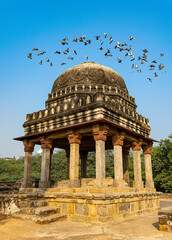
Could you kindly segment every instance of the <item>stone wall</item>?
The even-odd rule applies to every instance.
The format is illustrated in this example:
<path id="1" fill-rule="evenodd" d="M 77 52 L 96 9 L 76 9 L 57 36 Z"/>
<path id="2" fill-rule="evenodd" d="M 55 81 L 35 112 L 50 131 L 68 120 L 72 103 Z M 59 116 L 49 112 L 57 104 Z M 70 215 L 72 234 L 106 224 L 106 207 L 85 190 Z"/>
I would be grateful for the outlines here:
<path id="1" fill-rule="evenodd" d="M 70 189 L 71 193 L 61 192 L 48 192 L 44 194 L 50 206 L 55 206 L 60 208 L 63 214 L 67 214 L 68 219 L 78 221 L 91 222 L 95 222 L 100 223 L 112 221 L 117 218 L 123 218 L 131 216 L 135 216 L 141 214 L 149 213 L 155 211 L 159 209 L 159 193 L 82 193 L 82 189 L 80 189 L 81 193 L 72 193 L 72 189 Z"/>
<path id="2" fill-rule="evenodd" d="M 102 223 L 112 221 L 117 218 L 123 218 L 148 213 L 159 210 L 159 199 L 160 193 L 152 192 L 143 193 L 135 192 L 118 193 L 112 191 L 112 188 L 89 188 L 91 189 L 83 188 L 50 188 L 45 191 L 38 189 L 31 188 L 29 189 L 25 189 L 25 193 L 21 190 L 20 194 L 12 195 L 0 195 L 0 219 L 10 216 L 15 213 L 20 211 L 20 208 L 30 207 L 30 202 L 34 200 L 46 200 L 49 206 L 59 207 L 61 213 L 66 215 L 69 220 L 88 222 L 93 222 Z"/>

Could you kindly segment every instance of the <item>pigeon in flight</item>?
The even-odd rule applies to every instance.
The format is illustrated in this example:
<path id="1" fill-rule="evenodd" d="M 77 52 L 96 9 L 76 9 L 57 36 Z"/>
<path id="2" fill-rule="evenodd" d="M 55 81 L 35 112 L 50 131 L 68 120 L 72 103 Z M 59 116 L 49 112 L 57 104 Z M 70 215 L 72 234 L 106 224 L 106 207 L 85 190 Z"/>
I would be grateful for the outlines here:
<path id="1" fill-rule="evenodd" d="M 32 53 L 30 53 L 26 56 L 30 59 L 32 59 Z"/>
<path id="2" fill-rule="evenodd" d="M 130 36 L 130 40 L 133 40 L 136 39 L 132 36 Z"/>
<path id="3" fill-rule="evenodd" d="M 96 40 L 99 40 L 100 36 L 95 36 Z"/>

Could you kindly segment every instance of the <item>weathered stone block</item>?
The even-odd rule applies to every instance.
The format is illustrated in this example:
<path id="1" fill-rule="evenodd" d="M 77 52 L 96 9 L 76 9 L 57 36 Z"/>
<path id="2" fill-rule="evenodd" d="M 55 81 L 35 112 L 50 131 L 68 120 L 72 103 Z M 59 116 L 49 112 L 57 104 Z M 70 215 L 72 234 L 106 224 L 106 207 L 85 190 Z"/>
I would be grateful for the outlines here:
<path id="1" fill-rule="evenodd" d="M 97 205 L 97 215 L 102 216 L 107 216 L 107 206 L 103 205 L 99 205 L 98 207 Z"/>
<path id="2" fill-rule="evenodd" d="M 84 215 L 84 205 L 82 204 L 75 204 L 75 213 L 77 214 Z"/>
<path id="3" fill-rule="evenodd" d="M 67 210 L 69 214 L 74 214 L 74 203 L 68 203 L 67 206 Z"/>
<path id="4" fill-rule="evenodd" d="M 95 205 L 89 205 L 89 215 L 92 216 L 96 217 L 97 215 L 97 206 Z"/>
<path id="5" fill-rule="evenodd" d="M 119 207 L 120 214 L 123 213 L 130 212 L 130 203 L 121 203 Z"/>

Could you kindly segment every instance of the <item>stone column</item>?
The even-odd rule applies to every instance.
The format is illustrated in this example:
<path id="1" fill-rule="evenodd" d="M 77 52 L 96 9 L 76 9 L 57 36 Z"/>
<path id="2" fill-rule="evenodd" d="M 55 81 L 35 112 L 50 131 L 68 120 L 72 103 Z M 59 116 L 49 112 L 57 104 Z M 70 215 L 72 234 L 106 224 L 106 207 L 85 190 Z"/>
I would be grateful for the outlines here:
<path id="1" fill-rule="evenodd" d="M 31 171 L 32 157 L 32 153 L 34 150 L 34 143 L 28 140 L 25 140 L 23 141 L 25 154 L 24 171 L 24 175 L 22 184 L 22 188 L 28 188 L 32 187 L 31 175 Z"/>
<path id="2" fill-rule="evenodd" d="M 50 187 L 50 170 L 51 156 L 53 147 L 52 146 L 52 141 L 51 139 L 47 139 L 43 137 L 40 137 L 41 146 L 43 150 L 42 152 L 42 156 L 41 173 L 41 178 L 39 182 L 39 187 L 42 188 L 46 188 Z"/>
<path id="3" fill-rule="evenodd" d="M 152 142 L 150 142 L 147 146 L 143 146 L 143 150 L 145 162 L 145 168 L 146 182 L 145 187 L 148 188 L 154 188 L 154 184 L 152 174 L 152 164 L 151 160 L 152 148 Z"/>
<path id="4" fill-rule="evenodd" d="M 133 158 L 134 172 L 134 176 L 133 187 L 136 188 L 143 188 L 142 174 L 141 171 L 141 161 L 140 152 L 142 144 L 142 140 L 137 140 L 139 141 L 132 142 Z"/>
<path id="5" fill-rule="evenodd" d="M 126 184 L 124 180 L 123 179 L 123 166 L 122 149 L 123 143 L 125 135 L 125 133 L 121 132 L 122 133 L 118 133 L 112 137 L 112 142 L 114 149 L 114 175 L 115 177 L 114 182 L 114 186 L 117 187 L 122 188 L 126 186 Z"/>
<path id="6" fill-rule="evenodd" d="M 81 144 L 81 140 L 82 136 L 78 134 L 75 134 L 73 130 L 69 131 L 68 132 L 68 138 L 70 146 L 70 170 L 69 172 L 70 180 L 78 180 L 79 178 L 79 145 Z"/>
<path id="7" fill-rule="evenodd" d="M 86 151 L 82 151 L 80 152 L 81 164 L 81 178 L 86 178 L 86 172 L 87 164 L 87 160 L 88 152 Z"/>
<path id="8" fill-rule="evenodd" d="M 96 143 L 95 142 L 96 156 L 96 179 L 105 179 L 106 175 L 105 170 L 105 142 L 107 138 L 107 135 L 109 128 L 108 126 L 104 124 L 100 125 L 101 124 L 97 124 L 92 126 L 94 139 Z"/>
<path id="9" fill-rule="evenodd" d="M 67 179 L 70 179 L 69 172 L 70 174 L 70 149 L 65 149 L 66 153 L 67 163 Z"/>
<path id="10" fill-rule="evenodd" d="M 128 185 L 129 187 L 130 185 L 129 170 L 129 159 L 128 159 L 130 147 L 123 147 L 123 178 Z"/>

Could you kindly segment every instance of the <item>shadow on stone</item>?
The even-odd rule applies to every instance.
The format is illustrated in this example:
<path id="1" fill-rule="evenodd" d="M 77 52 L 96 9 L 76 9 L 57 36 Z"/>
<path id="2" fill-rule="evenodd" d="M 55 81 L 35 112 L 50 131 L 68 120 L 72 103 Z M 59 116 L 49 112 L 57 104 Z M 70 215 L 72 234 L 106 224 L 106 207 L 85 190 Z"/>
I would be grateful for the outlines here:
<path id="1" fill-rule="evenodd" d="M 159 229 L 159 222 L 158 221 L 152 224 L 158 231 Z"/>

